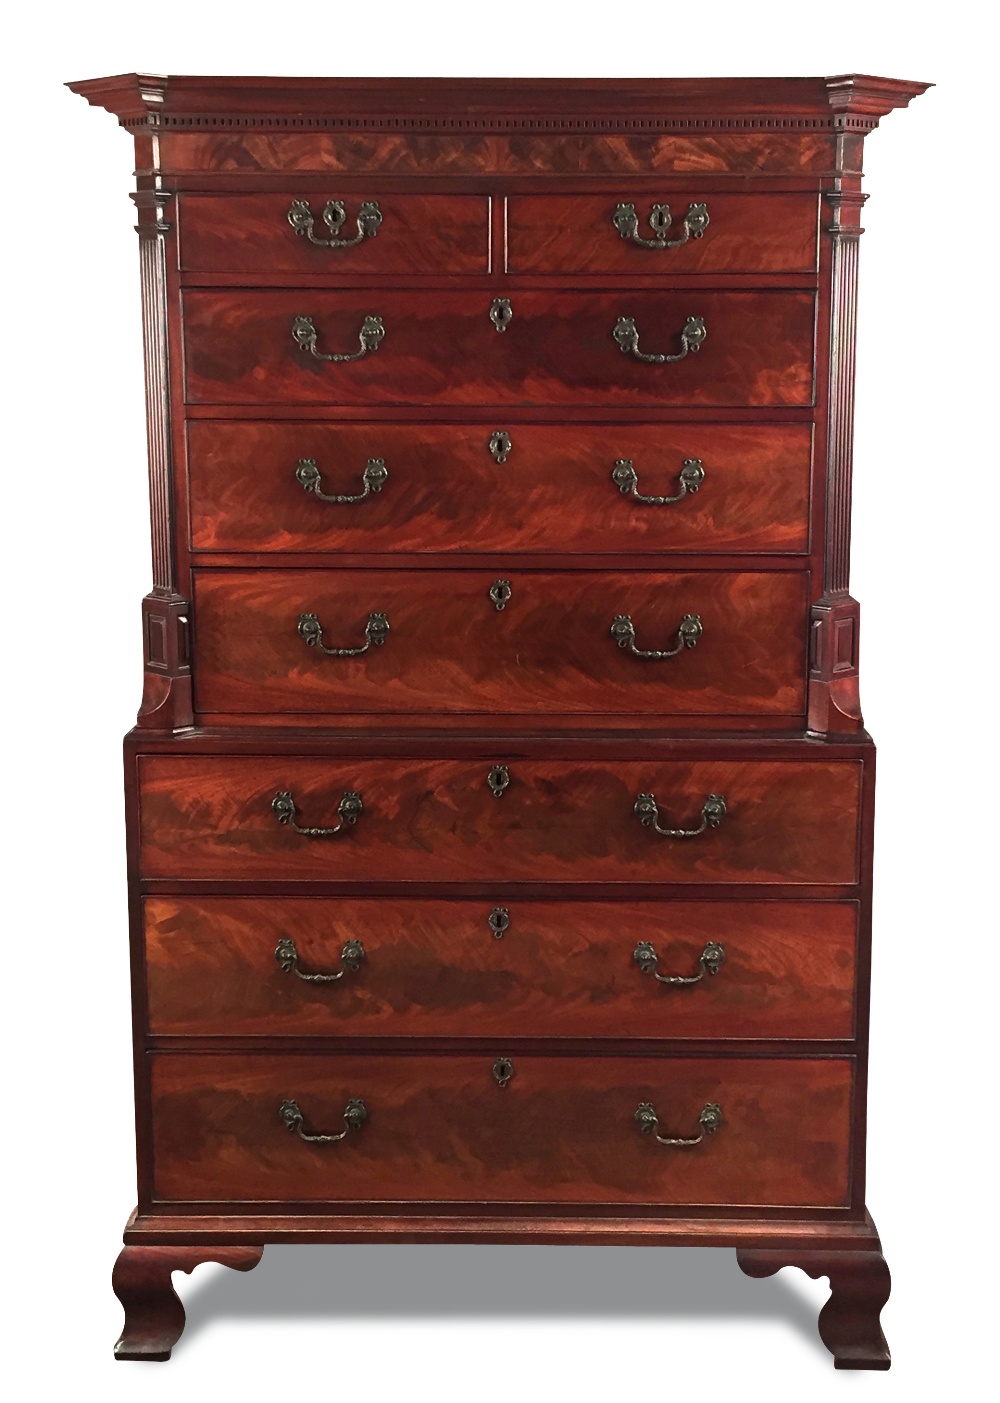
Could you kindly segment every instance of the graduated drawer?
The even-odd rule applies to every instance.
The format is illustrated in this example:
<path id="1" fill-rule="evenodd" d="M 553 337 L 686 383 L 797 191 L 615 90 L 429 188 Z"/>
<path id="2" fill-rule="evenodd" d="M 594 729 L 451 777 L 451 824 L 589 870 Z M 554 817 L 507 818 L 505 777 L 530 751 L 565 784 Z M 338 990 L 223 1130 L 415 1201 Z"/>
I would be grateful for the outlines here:
<path id="1" fill-rule="evenodd" d="M 520 274 L 562 274 L 675 275 L 687 273 L 815 272 L 818 252 L 818 199 L 816 193 L 750 194 L 701 194 L 679 191 L 656 197 L 623 189 L 615 194 L 512 196 L 506 206 L 507 271 Z M 651 226 L 654 217 L 662 235 Z"/>
<path id="2" fill-rule="evenodd" d="M 179 228 L 181 269 L 200 272 L 246 272 L 351 275 L 487 274 L 490 270 L 490 200 L 487 196 L 446 195 L 350 194 L 335 191 L 331 194 L 298 193 L 239 195 L 181 194 Z M 346 246 L 326 246 L 313 240 L 354 240 Z"/>
<path id="3" fill-rule="evenodd" d="M 499 609 L 491 596 L 499 571 L 419 570 L 195 571 L 195 671 L 197 708 L 208 713 L 365 713 L 725 715 L 794 715 L 804 712 L 807 577 L 802 573 L 633 573 L 504 571 L 510 599 Z M 651 660 L 618 645 L 611 626 L 622 616 L 631 617 L 636 649 L 677 654 Z M 678 632 L 687 616 L 699 618 L 702 634 L 681 647 Z M 367 649 L 358 656 L 329 656 L 320 648 Z M 385 616 L 388 634 L 370 632 L 372 615 Z"/>
<path id="4" fill-rule="evenodd" d="M 502 1042 L 493 1054 L 154 1054 L 151 1059 L 155 1199 L 197 1202 L 266 1200 L 286 1205 L 320 1201 L 628 1203 L 837 1207 L 848 1199 L 853 1064 L 849 1058 L 777 1059 L 512 1055 L 512 1077 L 502 1088 L 493 1075 L 494 1057 L 508 1054 Z M 636 1111 L 651 1106 L 663 1137 L 698 1137 L 705 1107 L 717 1107 L 722 1123 L 695 1146 L 664 1146 L 640 1126 Z M 350 1101 L 361 1101 L 366 1118 L 355 1128 L 344 1123 Z M 304 1134 L 347 1134 L 337 1142 L 316 1145 L 300 1138 Z"/>
<path id="5" fill-rule="evenodd" d="M 145 962 L 150 1032 L 197 1035 L 679 1038 L 848 1039 L 852 1036 L 858 910 L 854 903 L 794 902 L 551 902 L 372 898 L 160 897 L 144 901 Z"/>
<path id="6" fill-rule="evenodd" d="M 852 884 L 858 879 L 858 827 L 861 765 L 856 761 L 746 761 L 510 762 L 501 798 L 490 789 L 491 762 L 265 756 L 211 758 L 150 755 L 139 757 L 140 866 L 143 877 L 417 882 L 610 881 Z M 642 823 L 649 809 L 636 810 L 638 795 L 654 795 L 661 829 L 702 829 L 696 837 L 675 840 Z M 278 794 L 290 794 L 299 827 L 342 828 L 333 836 L 302 836 L 272 806 Z M 363 809 L 353 825 L 338 816 L 344 794 L 360 794 Z M 727 809 L 713 828 L 704 813 L 710 795 L 723 795 Z"/>
<path id="7" fill-rule="evenodd" d="M 356 291 L 189 291 L 183 295 L 187 399 L 194 404 L 287 404 L 517 406 L 601 404 L 616 406 L 805 406 L 812 403 L 814 300 L 812 292 L 512 292 L 512 321 L 500 334 L 490 319 L 492 299 L 487 292 L 410 292 L 376 288 Z M 642 352 L 677 355 L 683 350 L 681 334 L 691 317 L 703 318 L 708 335 L 699 351 L 667 365 L 644 363 L 621 351 L 613 333 L 621 317 L 634 319 Z M 380 317 L 385 334 L 377 349 L 347 363 L 324 362 L 301 348 L 292 333 L 297 318 L 311 317 L 320 353 L 358 353 L 365 318 Z"/>
<path id="8" fill-rule="evenodd" d="M 373 423 L 195 421 L 188 424 L 192 544 L 197 551 L 464 552 L 803 552 L 807 549 L 812 428 L 807 424 L 759 425 L 668 424 L 462 425 Z M 619 459 L 632 461 L 636 486 L 614 475 Z M 364 475 L 371 458 L 384 466 L 387 477 Z M 634 495 L 679 498 L 663 504 L 644 502 Z M 703 478 L 686 469 L 687 460 L 698 460 Z M 361 500 L 329 502 L 316 495 L 320 493 Z M 507 435 L 507 445 L 491 445 L 495 433 Z"/>

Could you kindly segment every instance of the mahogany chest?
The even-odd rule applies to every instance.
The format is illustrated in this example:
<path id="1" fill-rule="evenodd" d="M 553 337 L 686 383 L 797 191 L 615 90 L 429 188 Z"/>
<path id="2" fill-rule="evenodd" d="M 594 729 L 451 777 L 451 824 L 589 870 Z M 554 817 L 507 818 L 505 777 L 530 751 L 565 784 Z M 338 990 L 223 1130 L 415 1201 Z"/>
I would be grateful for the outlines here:
<path id="1" fill-rule="evenodd" d="M 116 115 L 135 140 L 152 516 L 153 588 L 144 601 L 145 688 L 137 725 L 125 742 L 133 975 L 138 1198 L 113 1279 L 127 1316 L 118 1358 L 167 1359 L 185 1323 L 169 1274 L 209 1259 L 246 1271 L 270 1242 L 435 1241 L 730 1245 L 753 1277 L 793 1264 L 832 1283 L 819 1329 L 839 1368 L 888 1368 L 879 1315 L 890 1281 L 864 1195 L 874 756 L 858 702 L 858 609 L 848 581 L 856 281 L 864 136 L 927 85 L 875 78 L 595 81 L 218 79 L 129 75 L 69 85 Z"/>

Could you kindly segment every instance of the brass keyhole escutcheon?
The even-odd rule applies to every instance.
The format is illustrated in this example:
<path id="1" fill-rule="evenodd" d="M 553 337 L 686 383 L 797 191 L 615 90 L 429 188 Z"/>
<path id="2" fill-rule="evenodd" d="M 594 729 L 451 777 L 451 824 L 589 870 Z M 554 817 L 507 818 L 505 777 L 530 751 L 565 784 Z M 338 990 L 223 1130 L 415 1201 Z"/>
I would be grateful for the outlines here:
<path id="1" fill-rule="evenodd" d="M 510 783 L 510 775 L 507 765 L 494 765 L 490 770 L 487 777 L 487 783 L 495 798 L 500 798 Z"/>
<path id="2" fill-rule="evenodd" d="M 495 939 L 502 939 L 504 934 L 510 926 L 510 916 L 508 908 L 494 907 L 488 917 L 488 923 Z"/>
<path id="3" fill-rule="evenodd" d="M 489 591 L 489 595 L 497 611 L 503 611 L 512 596 L 512 587 L 509 580 L 503 579 L 498 579 L 492 585 Z"/>
<path id="4" fill-rule="evenodd" d="M 498 1084 L 502 1088 L 506 1087 L 514 1075 L 514 1068 L 512 1060 L 508 1057 L 498 1057 L 493 1064 L 492 1073 Z"/>
<path id="5" fill-rule="evenodd" d="M 489 314 L 492 322 L 497 332 L 505 332 L 513 318 L 513 314 L 510 299 L 504 298 L 497 298 L 492 301 Z"/>
<path id="6" fill-rule="evenodd" d="M 498 430 L 492 434 L 488 442 L 488 450 L 499 465 L 505 463 L 513 445 L 509 434 L 505 431 Z"/>

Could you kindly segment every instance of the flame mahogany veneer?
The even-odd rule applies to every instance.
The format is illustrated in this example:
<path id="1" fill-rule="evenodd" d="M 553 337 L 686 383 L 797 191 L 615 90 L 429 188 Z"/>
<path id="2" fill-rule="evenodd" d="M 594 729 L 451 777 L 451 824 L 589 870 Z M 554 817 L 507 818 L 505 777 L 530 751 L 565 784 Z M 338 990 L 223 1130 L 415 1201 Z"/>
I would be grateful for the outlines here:
<path id="1" fill-rule="evenodd" d="M 888 1368 L 879 1316 L 890 1280 L 864 1199 L 874 756 L 858 704 L 858 607 L 848 591 L 855 313 L 863 137 L 927 85 L 872 77 L 615 81 L 200 78 L 130 74 L 69 85 L 116 116 L 135 139 L 154 580 L 143 606 L 145 685 L 137 726 L 125 740 L 139 1198 L 112 1281 L 125 1312 L 119 1359 L 167 1359 L 185 1324 L 170 1274 L 208 1260 L 248 1271 L 270 1241 L 576 1242 L 731 1245 L 752 1277 L 792 1264 L 832 1282 L 818 1327 L 839 1368 Z"/>
<path id="2" fill-rule="evenodd" d="M 194 552 L 412 555 L 490 553 L 566 553 L 587 559 L 644 553 L 804 555 L 808 552 L 812 425 L 804 423 L 585 423 L 512 425 L 510 453 L 499 463 L 488 450 L 489 439 L 505 424 L 289 421 L 284 422 L 191 420 L 187 435 L 191 507 L 191 545 Z M 676 496 L 684 461 L 700 459 L 705 476 L 701 486 L 670 508 L 639 507 L 615 485 L 612 475 L 617 460 L 633 461 L 640 493 Z M 304 491 L 294 473 L 302 458 L 315 460 L 326 494 L 360 494 L 367 459 L 383 459 L 388 476 L 383 488 L 355 505 L 329 504 Z"/>

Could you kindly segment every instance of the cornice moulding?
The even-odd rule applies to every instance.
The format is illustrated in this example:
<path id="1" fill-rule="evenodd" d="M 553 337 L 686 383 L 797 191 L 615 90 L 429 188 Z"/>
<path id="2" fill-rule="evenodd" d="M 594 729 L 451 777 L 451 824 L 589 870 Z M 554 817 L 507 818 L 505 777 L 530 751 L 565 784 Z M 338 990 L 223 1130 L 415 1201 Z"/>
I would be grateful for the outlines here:
<path id="1" fill-rule="evenodd" d="M 747 131 L 870 131 L 892 108 L 904 106 L 931 85 L 860 75 L 842 75 L 834 78 L 601 80 L 571 79 L 545 83 L 531 79 L 347 79 L 160 76 L 134 73 L 66 84 L 75 93 L 115 114 L 126 129 L 177 131 L 369 131 L 406 133 L 569 134 L 700 132 L 706 134 Z"/>

